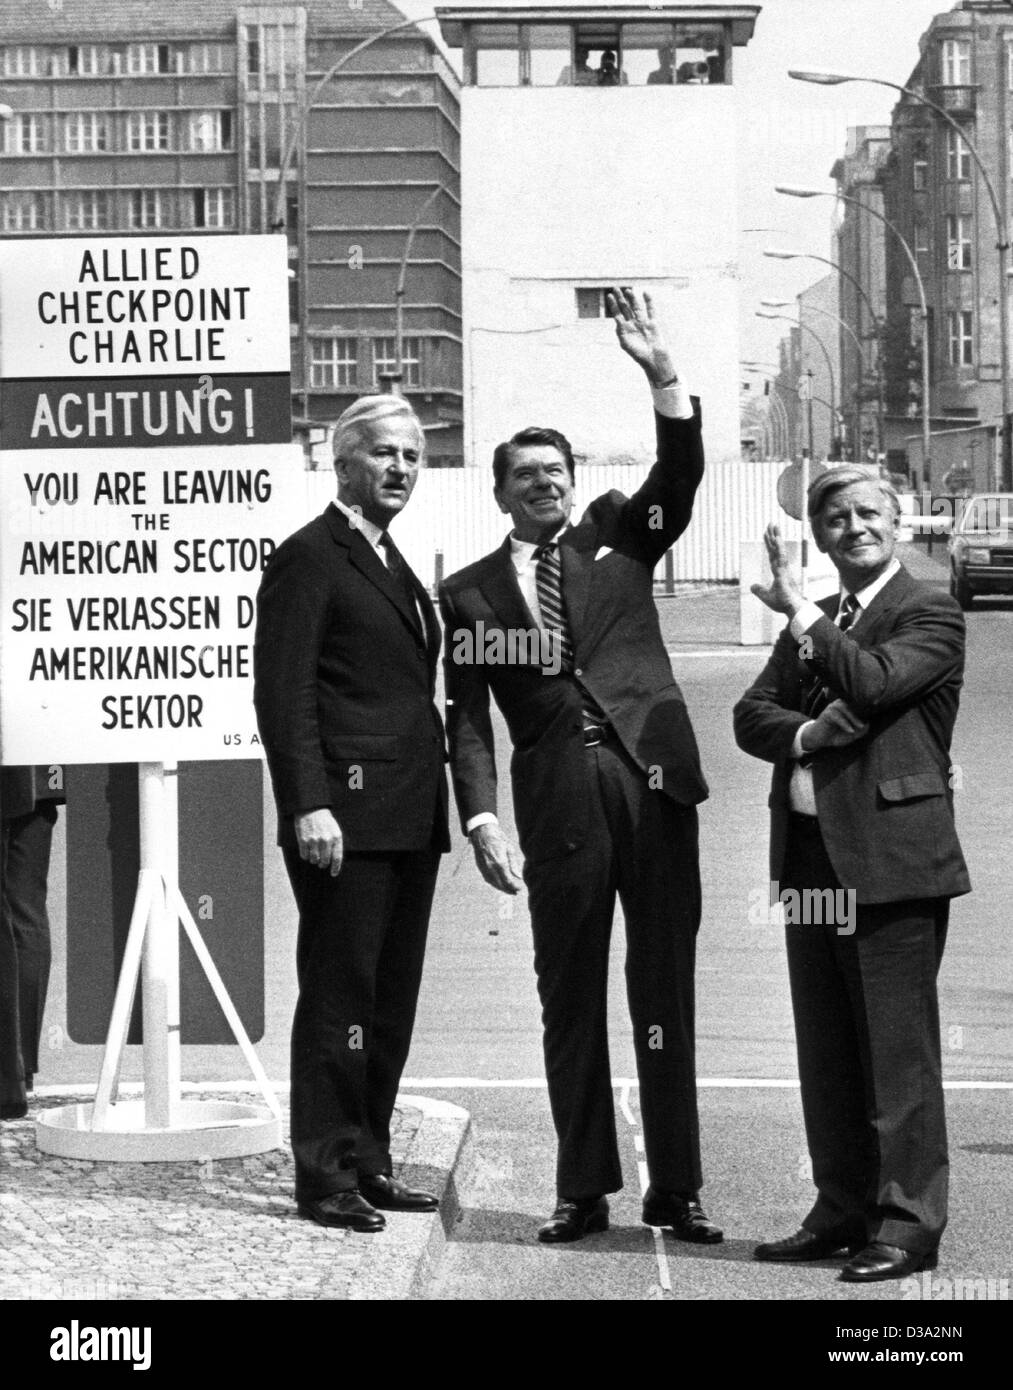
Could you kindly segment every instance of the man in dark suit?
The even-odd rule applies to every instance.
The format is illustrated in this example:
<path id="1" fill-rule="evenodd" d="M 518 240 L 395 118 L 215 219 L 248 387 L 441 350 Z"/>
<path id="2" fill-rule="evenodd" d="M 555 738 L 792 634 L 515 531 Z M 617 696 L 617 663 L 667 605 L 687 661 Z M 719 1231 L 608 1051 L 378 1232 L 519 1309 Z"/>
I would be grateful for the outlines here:
<path id="1" fill-rule="evenodd" d="M 845 1281 L 865 1282 L 900 1277 L 933 1267 L 946 1218 L 948 1172 L 936 981 L 947 930 L 949 900 L 970 887 L 954 824 L 949 753 L 964 668 L 964 622 L 957 604 L 940 589 L 913 579 L 893 555 L 900 514 L 895 491 L 874 469 L 849 464 L 821 474 L 809 489 L 808 509 L 816 544 L 834 561 L 842 591 L 817 605 L 803 598 L 775 526 L 765 535 L 774 581 L 752 592 L 789 620 L 765 669 L 734 709 L 735 738 L 745 751 L 773 763 L 771 859 L 772 896 L 786 902 L 787 957 L 795 1021 L 803 1109 L 817 1198 L 797 1234 L 757 1246 L 757 1259 L 784 1262 L 825 1258 L 847 1247 L 852 1255 L 840 1274 Z"/>
<path id="2" fill-rule="evenodd" d="M 291 1126 L 299 1210 L 320 1223 L 373 1232 L 385 1225 L 381 1210 L 432 1210 L 437 1199 L 391 1178 L 390 1121 L 412 1031 L 439 856 L 448 849 L 444 730 L 433 700 L 440 634 L 430 598 L 392 543 L 387 528 L 410 499 L 424 454 L 423 430 L 408 404 L 397 396 L 362 397 L 339 418 L 333 439 L 338 500 L 280 546 L 265 570 L 259 594 L 255 652 L 255 704 L 279 814 L 279 839 L 299 910 L 297 957 L 299 993 L 292 1033 Z"/>
<path id="3" fill-rule="evenodd" d="M 617 291 L 608 297 L 620 345 L 644 370 L 654 391 L 658 460 L 633 498 L 614 491 L 596 498 L 576 525 L 569 525 L 574 479 L 571 446 L 556 430 L 526 429 L 494 452 L 495 498 L 515 528 L 498 550 L 447 579 L 441 590 L 452 770 L 461 819 L 485 880 L 507 894 L 528 886 L 550 1103 L 559 1143 L 556 1210 L 538 1234 L 544 1242 L 570 1241 L 608 1226 L 607 1194 L 623 1186 L 614 1119 L 605 1011 L 609 935 L 618 891 L 626 918 L 628 999 L 633 1022 L 647 1163 L 651 1181 L 643 1219 L 698 1243 L 722 1239 L 699 1205 L 701 1177 L 694 1058 L 694 956 L 700 909 L 696 805 L 707 795 L 690 720 L 666 653 L 653 596 L 653 572 L 662 555 L 686 528 L 703 468 L 700 420 L 680 381 L 649 299 Z M 511 780 L 523 863 L 499 827 L 490 693 L 506 718 L 514 745 Z"/>
<path id="4" fill-rule="evenodd" d="M 51 962 L 50 927 L 47 908 L 48 878 L 53 828 L 57 818 L 57 804 L 64 801 L 62 767 L 17 766 L 0 769 L 0 823 L 3 827 L 0 854 L 0 1119 L 16 1120 L 27 1115 L 27 1095 L 34 1085 Z"/>

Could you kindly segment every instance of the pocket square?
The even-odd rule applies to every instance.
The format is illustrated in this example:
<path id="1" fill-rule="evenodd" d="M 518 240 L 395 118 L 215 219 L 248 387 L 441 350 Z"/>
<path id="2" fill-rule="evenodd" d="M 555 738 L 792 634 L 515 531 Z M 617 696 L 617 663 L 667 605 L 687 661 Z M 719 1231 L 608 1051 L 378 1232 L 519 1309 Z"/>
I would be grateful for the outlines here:
<path id="1" fill-rule="evenodd" d="M 613 548 L 609 546 L 602 546 L 597 551 L 594 558 L 595 562 L 605 557 L 613 552 Z"/>

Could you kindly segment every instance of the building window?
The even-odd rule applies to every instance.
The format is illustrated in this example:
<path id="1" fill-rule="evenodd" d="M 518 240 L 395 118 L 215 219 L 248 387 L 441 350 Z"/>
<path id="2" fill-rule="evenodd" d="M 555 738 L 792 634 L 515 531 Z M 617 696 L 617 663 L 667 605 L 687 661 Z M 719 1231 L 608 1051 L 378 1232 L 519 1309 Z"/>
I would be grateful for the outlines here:
<path id="1" fill-rule="evenodd" d="M 375 389 L 382 389 L 385 377 L 393 377 L 397 370 L 396 344 L 394 337 L 385 337 L 373 340 L 373 384 Z M 421 366 L 420 339 L 416 337 L 405 337 L 402 342 L 402 369 L 401 382 L 402 386 L 421 386 Z"/>
<path id="2" fill-rule="evenodd" d="M 130 151 L 151 151 L 168 150 L 170 146 L 170 113 L 157 111 L 134 111 L 128 116 L 128 143 Z"/>
<path id="3" fill-rule="evenodd" d="M 965 86 L 970 84 L 970 42 L 950 39 L 942 43 L 942 86 Z"/>
<path id="4" fill-rule="evenodd" d="M 44 229 L 46 224 L 44 195 L 37 192 L 9 193 L 4 204 L 3 215 L 3 226 L 6 231 L 28 231 Z"/>
<path id="5" fill-rule="evenodd" d="M 34 77 L 40 75 L 43 69 L 41 51 L 33 46 L 14 46 L 3 50 L 3 72 L 6 77 Z"/>
<path id="6" fill-rule="evenodd" d="M 193 225 L 198 228 L 221 229 L 233 227 L 235 222 L 234 199 L 234 191 L 230 188 L 193 189 Z"/>
<path id="7" fill-rule="evenodd" d="M 85 231 L 106 229 L 109 224 L 108 196 L 104 190 L 85 190 L 65 194 L 65 222 L 67 229 Z"/>
<path id="8" fill-rule="evenodd" d="M 520 40 L 519 27 L 515 24 L 490 23 L 473 25 L 470 32 L 474 58 L 474 82 L 480 86 L 518 86 L 520 81 Z"/>
<path id="9" fill-rule="evenodd" d="M 189 120 L 190 150 L 197 152 L 211 152 L 232 150 L 232 112 L 228 110 L 190 112 Z"/>
<path id="10" fill-rule="evenodd" d="M 131 228 L 136 229 L 160 228 L 163 224 L 163 208 L 161 191 L 156 189 L 143 189 L 133 191 L 131 198 Z"/>
<path id="11" fill-rule="evenodd" d="M 929 249 L 928 227 L 926 222 L 920 220 L 915 223 L 914 230 L 914 250 L 916 255 L 928 255 Z"/>
<path id="12" fill-rule="evenodd" d="M 607 291 L 606 287 L 599 287 L 575 287 L 575 293 L 577 317 L 581 319 L 607 317 L 607 308 L 605 298 Z"/>
<path id="13" fill-rule="evenodd" d="M 133 75 L 165 74 L 171 72 L 171 52 L 169 44 L 149 43 L 132 43 L 127 45 L 127 73 Z"/>
<path id="14" fill-rule="evenodd" d="M 970 366 L 974 364 L 973 343 L 973 311 L 962 310 L 948 312 L 949 363 L 953 366 Z"/>
<path id="15" fill-rule="evenodd" d="M 946 215 L 947 243 L 947 267 L 951 270 L 966 270 L 972 268 L 972 221 L 970 216 L 956 215 Z"/>
<path id="16" fill-rule="evenodd" d="M 909 342 L 912 347 L 917 347 L 921 345 L 924 329 L 924 322 L 919 306 L 909 306 L 908 310 L 909 320 Z"/>
<path id="17" fill-rule="evenodd" d="M 357 342 L 355 338 L 339 337 L 315 337 L 310 339 L 311 357 L 311 386 L 326 388 L 355 388 L 357 384 Z"/>
<path id="18" fill-rule="evenodd" d="M 190 45 L 188 57 L 189 71 L 193 74 L 222 74 L 231 71 L 231 64 L 229 60 L 229 52 L 226 45 L 213 43 L 204 43 Z"/>
<path id="19" fill-rule="evenodd" d="M 74 112 L 65 117 L 64 146 L 67 153 L 94 153 L 107 150 L 107 137 L 104 113 L 94 112 Z"/>
<path id="20" fill-rule="evenodd" d="M 19 114 L 14 125 L 12 145 L 14 153 L 29 154 L 43 152 L 48 149 L 48 127 L 44 118 L 36 114 Z"/>
<path id="21" fill-rule="evenodd" d="M 913 157 L 912 174 L 912 186 L 915 191 L 924 191 L 928 185 L 928 161 L 927 154 L 924 144 L 920 142 L 915 148 Z"/>
<path id="22" fill-rule="evenodd" d="M 63 56 L 62 71 L 69 76 L 97 76 L 104 70 L 104 51 L 97 45 L 69 45 Z"/>
<path id="23" fill-rule="evenodd" d="M 948 128 L 946 135 L 947 179 L 952 180 L 969 180 L 971 176 L 971 155 L 968 147 L 963 139 L 957 131 Z"/>

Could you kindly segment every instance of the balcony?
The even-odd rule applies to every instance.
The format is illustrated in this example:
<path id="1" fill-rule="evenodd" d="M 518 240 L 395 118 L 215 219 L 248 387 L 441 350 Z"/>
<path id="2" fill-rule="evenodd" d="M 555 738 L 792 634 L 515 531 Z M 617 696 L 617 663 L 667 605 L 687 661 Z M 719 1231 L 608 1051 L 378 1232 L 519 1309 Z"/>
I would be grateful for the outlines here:
<path id="1" fill-rule="evenodd" d="M 976 112 L 976 87 L 972 85 L 940 85 L 930 89 L 932 100 L 951 115 L 957 118 L 973 119 Z"/>

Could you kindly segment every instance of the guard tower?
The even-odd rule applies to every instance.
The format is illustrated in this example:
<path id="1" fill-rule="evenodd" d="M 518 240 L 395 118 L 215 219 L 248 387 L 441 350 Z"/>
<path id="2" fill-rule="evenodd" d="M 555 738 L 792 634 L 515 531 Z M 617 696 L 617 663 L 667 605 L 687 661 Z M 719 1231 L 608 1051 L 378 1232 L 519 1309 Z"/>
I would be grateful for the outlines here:
<path id="1" fill-rule="evenodd" d="M 587 462 L 647 460 L 653 453 L 653 426 L 640 372 L 617 355 L 603 297 L 609 285 L 636 285 L 653 293 L 673 331 L 679 362 L 704 403 L 706 448 L 711 459 L 739 458 L 735 51 L 751 40 L 760 5 L 601 5 L 438 7 L 445 42 L 463 50 L 462 135 L 462 232 L 466 463 L 488 464 L 495 444 L 529 423 L 561 428 Z"/>

